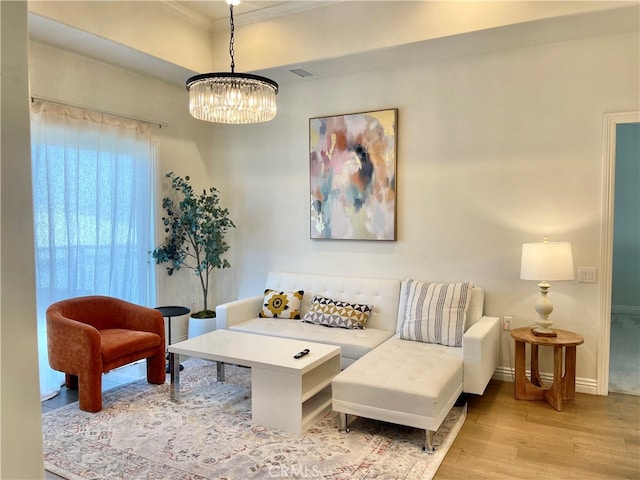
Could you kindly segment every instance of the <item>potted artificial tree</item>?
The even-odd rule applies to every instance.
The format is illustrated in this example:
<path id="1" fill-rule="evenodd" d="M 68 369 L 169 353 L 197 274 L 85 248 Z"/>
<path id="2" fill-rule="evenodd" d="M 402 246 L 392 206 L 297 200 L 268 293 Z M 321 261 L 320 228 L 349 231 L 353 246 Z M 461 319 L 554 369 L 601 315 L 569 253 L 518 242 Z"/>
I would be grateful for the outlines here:
<path id="1" fill-rule="evenodd" d="M 190 176 L 182 178 L 171 172 L 165 175 L 171 179 L 172 195 L 165 197 L 161 203 L 167 214 L 162 219 L 165 229 L 166 237 L 163 243 L 150 253 L 157 264 L 168 263 L 167 272 L 170 277 L 177 270 L 184 268 L 192 270 L 199 280 L 203 299 L 203 308 L 191 314 L 191 318 L 198 319 L 215 318 L 215 309 L 208 309 L 208 295 L 211 277 L 214 270 L 231 266 L 227 259 L 222 258 L 229 248 L 224 238 L 229 228 L 235 228 L 227 209 L 221 207 L 217 189 L 211 187 L 200 194 L 195 194 L 189 182 Z"/>

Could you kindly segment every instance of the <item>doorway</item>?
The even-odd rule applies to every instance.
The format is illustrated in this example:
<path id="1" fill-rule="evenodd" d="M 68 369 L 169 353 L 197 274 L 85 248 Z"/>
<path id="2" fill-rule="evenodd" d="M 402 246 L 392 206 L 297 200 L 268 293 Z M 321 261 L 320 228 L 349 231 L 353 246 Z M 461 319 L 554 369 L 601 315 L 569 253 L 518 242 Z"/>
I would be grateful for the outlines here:
<path id="1" fill-rule="evenodd" d="M 603 225 L 602 287 L 601 336 L 598 353 L 598 376 L 597 393 L 606 395 L 609 391 L 628 394 L 640 395 L 640 220 L 638 216 L 640 205 L 640 194 L 638 187 L 640 180 L 640 112 L 605 115 L 605 135 Z"/>
<path id="2" fill-rule="evenodd" d="M 640 123 L 626 123 L 616 125 L 615 187 L 614 202 L 612 294 L 609 391 L 640 396 L 640 214 Z"/>

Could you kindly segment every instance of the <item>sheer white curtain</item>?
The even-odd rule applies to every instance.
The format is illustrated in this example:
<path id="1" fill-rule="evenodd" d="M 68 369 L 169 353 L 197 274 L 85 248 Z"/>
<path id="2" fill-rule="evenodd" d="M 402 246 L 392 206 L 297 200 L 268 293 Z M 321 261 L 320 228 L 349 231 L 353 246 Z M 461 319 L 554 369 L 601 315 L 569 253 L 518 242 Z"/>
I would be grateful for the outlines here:
<path id="1" fill-rule="evenodd" d="M 45 311 L 50 304 L 61 299 L 82 295 L 99 294 L 117 297 L 142 305 L 155 306 L 155 286 L 154 269 L 148 252 L 153 249 L 153 238 L 155 161 L 150 125 L 120 117 L 46 101 L 34 100 L 31 113 L 32 157 L 39 360 L 41 398 L 55 396 L 64 380 L 64 375 L 51 369 L 48 365 Z"/>

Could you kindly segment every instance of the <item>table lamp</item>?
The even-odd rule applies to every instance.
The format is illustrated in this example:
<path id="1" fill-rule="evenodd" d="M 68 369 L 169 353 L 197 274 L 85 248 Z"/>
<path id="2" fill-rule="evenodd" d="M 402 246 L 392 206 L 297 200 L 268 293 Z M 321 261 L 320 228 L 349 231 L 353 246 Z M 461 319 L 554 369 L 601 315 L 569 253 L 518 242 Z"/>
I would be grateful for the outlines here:
<path id="1" fill-rule="evenodd" d="M 555 337 L 556 333 L 549 327 L 554 323 L 549 317 L 554 308 L 547 296 L 550 286 L 549 281 L 564 280 L 571 280 L 575 279 L 571 245 L 567 242 L 548 242 L 546 235 L 543 242 L 523 244 L 522 248 L 521 271 L 520 278 L 524 280 L 534 280 L 541 281 L 538 285 L 541 296 L 535 304 L 535 308 L 538 315 L 535 326 L 532 330 L 533 335 Z"/>

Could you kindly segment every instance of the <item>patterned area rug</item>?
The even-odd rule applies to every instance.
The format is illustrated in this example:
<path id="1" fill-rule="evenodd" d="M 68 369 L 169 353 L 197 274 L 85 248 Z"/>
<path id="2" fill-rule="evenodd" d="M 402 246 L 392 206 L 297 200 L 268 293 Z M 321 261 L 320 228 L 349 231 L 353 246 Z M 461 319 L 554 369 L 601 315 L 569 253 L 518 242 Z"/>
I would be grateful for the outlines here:
<path id="1" fill-rule="evenodd" d="M 216 383 L 216 364 L 193 358 L 183 363 L 185 368 L 181 375 L 181 403 L 171 403 L 169 385 L 151 385 L 142 380 L 105 392 L 103 402 L 103 410 L 95 414 L 79 411 L 77 402 L 43 414 L 44 457 L 46 470 L 70 480 L 90 479 L 163 480 L 303 478 L 340 479 L 431 479 L 465 420 L 466 407 L 454 407 L 435 436 L 436 454 L 422 453 L 425 431 L 361 418 L 354 419 L 349 434 L 338 433 L 338 415 L 331 412 L 317 422 L 302 436 L 251 424 L 250 369 L 226 366 L 226 383 Z"/>

